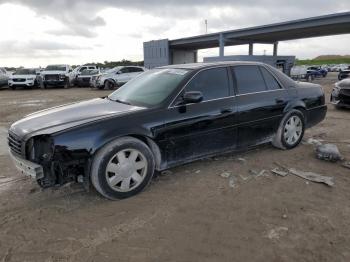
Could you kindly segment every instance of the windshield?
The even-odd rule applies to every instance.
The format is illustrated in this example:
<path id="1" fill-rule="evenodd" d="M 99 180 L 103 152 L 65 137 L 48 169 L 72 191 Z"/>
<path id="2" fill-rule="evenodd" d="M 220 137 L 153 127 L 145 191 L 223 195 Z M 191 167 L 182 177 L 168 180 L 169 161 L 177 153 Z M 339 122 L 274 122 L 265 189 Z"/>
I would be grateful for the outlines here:
<path id="1" fill-rule="evenodd" d="M 36 70 L 32 69 L 19 69 L 12 75 L 36 75 Z"/>
<path id="2" fill-rule="evenodd" d="M 52 66 L 47 66 L 45 70 L 46 71 L 66 71 L 66 67 L 64 66 L 54 65 L 50 65 Z"/>
<path id="3" fill-rule="evenodd" d="M 165 100 L 176 88 L 179 84 L 185 77 L 190 70 L 176 69 L 154 69 L 141 74 L 139 76 L 128 82 L 116 91 L 109 95 L 108 98 L 115 101 L 118 101 L 132 104 L 133 105 L 139 105 L 148 107 L 155 106 L 159 104 Z"/>
<path id="4" fill-rule="evenodd" d="M 90 75 L 99 74 L 99 70 L 93 69 L 95 70 L 88 70 L 90 69 L 82 71 L 81 75 Z"/>

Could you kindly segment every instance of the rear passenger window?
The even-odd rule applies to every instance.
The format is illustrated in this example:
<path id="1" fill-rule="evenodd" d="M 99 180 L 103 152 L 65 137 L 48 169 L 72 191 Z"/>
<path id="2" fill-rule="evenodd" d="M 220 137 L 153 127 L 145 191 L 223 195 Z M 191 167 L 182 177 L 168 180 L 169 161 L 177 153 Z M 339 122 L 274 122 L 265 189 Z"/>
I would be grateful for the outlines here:
<path id="1" fill-rule="evenodd" d="M 272 74 L 265 69 L 266 68 L 260 67 L 262 73 L 267 87 L 270 90 L 276 90 L 281 88 L 279 84 L 276 80 L 272 75 L 270 75 Z"/>
<path id="2" fill-rule="evenodd" d="M 222 98 L 229 96 L 229 84 L 227 72 L 227 68 L 216 68 L 212 69 L 208 69 L 198 73 L 195 77 L 186 87 L 186 91 L 198 91 L 202 92 L 203 96 L 203 101 L 215 99 Z"/>
<path id="3" fill-rule="evenodd" d="M 246 66 L 237 66 L 233 67 L 234 77 L 236 81 L 237 88 L 238 94 L 245 94 L 257 92 L 266 91 L 266 86 L 262 75 L 258 67 L 259 66 L 248 65 Z"/>
<path id="4" fill-rule="evenodd" d="M 127 67 L 120 69 L 120 72 L 123 73 L 129 73 L 130 71 L 131 70 Z"/>
<path id="5" fill-rule="evenodd" d="M 142 68 L 134 67 L 132 68 L 130 69 L 132 69 L 131 72 L 143 72 L 143 69 Z"/>

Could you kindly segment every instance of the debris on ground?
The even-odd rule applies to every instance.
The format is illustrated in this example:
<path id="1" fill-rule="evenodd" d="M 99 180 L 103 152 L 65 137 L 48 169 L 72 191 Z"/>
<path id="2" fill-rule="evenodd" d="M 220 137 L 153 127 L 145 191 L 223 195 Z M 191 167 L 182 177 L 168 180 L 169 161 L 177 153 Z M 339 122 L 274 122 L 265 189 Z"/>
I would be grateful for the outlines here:
<path id="1" fill-rule="evenodd" d="M 288 168 L 280 164 L 275 162 L 275 164 L 285 171 L 283 171 L 277 168 L 272 169 L 271 172 L 278 175 L 283 176 L 283 177 L 289 175 L 287 174 L 292 174 L 310 181 L 314 182 L 323 183 L 329 186 L 334 186 L 334 177 L 330 177 L 321 175 L 316 173 L 310 172 L 299 171 L 293 168 Z M 308 182 L 305 183 L 308 184 Z"/>
<path id="2" fill-rule="evenodd" d="M 236 180 L 234 176 L 230 176 L 229 181 L 229 185 L 231 188 L 235 188 L 236 186 L 236 182 L 235 184 Z"/>
<path id="3" fill-rule="evenodd" d="M 289 227 L 284 227 L 280 226 L 282 227 L 276 227 L 278 228 L 271 229 L 267 235 L 268 238 L 272 240 L 276 239 L 280 239 L 279 238 L 287 233 L 289 229 L 287 228 Z"/>
<path id="4" fill-rule="evenodd" d="M 322 144 L 321 140 L 316 139 L 312 138 L 310 138 L 306 140 L 306 144 L 314 145 L 318 146 L 322 145 Z"/>
<path id="5" fill-rule="evenodd" d="M 272 173 L 280 176 L 284 177 L 288 175 L 288 172 L 283 171 L 278 169 L 279 168 L 275 168 L 271 170 Z"/>
<path id="6" fill-rule="evenodd" d="M 237 158 L 236 160 L 242 163 L 246 163 L 247 160 L 243 158 Z"/>
<path id="7" fill-rule="evenodd" d="M 196 170 L 195 173 L 195 174 L 199 174 L 201 171 L 200 170 Z"/>
<path id="8" fill-rule="evenodd" d="M 172 171 L 168 170 L 165 170 L 160 173 L 161 176 L 165 176 L 172 175 Z"/>
<path id="9" fill-rule="evenodd" d="M 320 145 L 316 147 L 316 155 L 318 159 L 330 161 L 335 162 L 342 159 L 342 157 L 339 151 L 337 146 L 333 144 L 323 144 L 325 145 Z"/>
<path id="10" fill-rule="evenodd" d="M 283 214 L 282 217 L 283 219 L 287 219 L 288 215 L 287 217 L 287 214 Z"/>
<path id="11" fill-rule="evenodd" d="M 223 172 L 225 173 L 221 173 L 220 176 L 224 178 L 228 178 L 232 175 L 231 174 L 230 172 Z"/>
<path id="12" fill-rule="evenodd" d="M 254 176 L 245 176 L 239 175 L 242 180 L 245 181 L 251 180 L 253 177 Z"/>
<path id="13" fill-rule="evenodd" d="M 230 172 L 224 172 L 220 174 L 220 176 L 229 180 L 229 187 L 233 188 L 237 187 L 236 182 L 236 177 Z"/>
<path id="14" fill-rule="evenodd" d="M 350 170 L 350 162 L 345 162 L 341 164 L 343 165 L 342 166 L 346 168 L 349 168 Z"/>
<path id="15" fill-rule="evenodd" d="M 297 176 L 314 182 L 323 183 L 329 186 L 334 186 L 334 178 L 321 175 L 311 172 L 307 172 L 299 171 L 293 168 L 291 168 L 290 170 L 289 168 L 289 173 L 290 173 Z"/>
<path id="16" fill-rule="evenodd" d="M 265 173 L 268 173 L 267 172 L 266 170 L 262 170 L 259 172 L 255 170 L 251 170 L 253 169 L 249 170 L 249 173 L 255 177 L 266 176 L 268 176 L 267 174 L 265 176 Z"/>

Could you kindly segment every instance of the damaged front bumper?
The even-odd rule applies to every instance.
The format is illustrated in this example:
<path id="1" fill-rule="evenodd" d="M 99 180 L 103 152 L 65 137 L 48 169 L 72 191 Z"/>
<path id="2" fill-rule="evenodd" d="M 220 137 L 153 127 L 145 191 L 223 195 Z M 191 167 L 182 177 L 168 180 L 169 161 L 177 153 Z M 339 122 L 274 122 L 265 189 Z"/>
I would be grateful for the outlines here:
<path id="1" fill-rule="evenodd" d="M 44 173 L 43 168 L 41 165 L 37 164 L 21 158 L 15 155 L 10 151 L 9 152 L 10 156 L 14 163 L 17 169 L 23 174 L 27 176 L 29 176 L 35 179 L 40 179 L 44 177 Z"/>
<path id="2" fill-rule="evenodd" d="M 340 107 L 350 108 L 350 89 L 342 89 L 338 90 L 334 89 L 331 95 L 331 97 L 330 102 L 334 105 Z"/>

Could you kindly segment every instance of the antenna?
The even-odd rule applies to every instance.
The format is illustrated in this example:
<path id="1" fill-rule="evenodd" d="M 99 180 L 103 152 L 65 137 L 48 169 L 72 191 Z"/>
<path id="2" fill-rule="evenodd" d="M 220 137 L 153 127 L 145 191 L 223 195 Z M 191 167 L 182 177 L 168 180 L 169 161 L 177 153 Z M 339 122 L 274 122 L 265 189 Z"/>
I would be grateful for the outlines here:
<path id="1" fill-rule="evenodd" d="M 207 19 L 204 20 L 205 24 L 205 34 L 209 33 L 208 32 L 208 23 Z"/>

